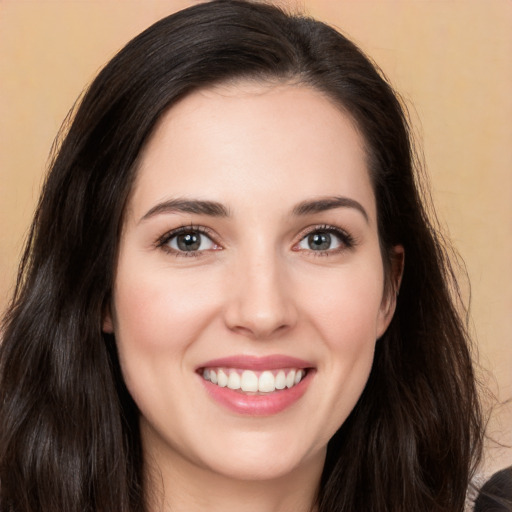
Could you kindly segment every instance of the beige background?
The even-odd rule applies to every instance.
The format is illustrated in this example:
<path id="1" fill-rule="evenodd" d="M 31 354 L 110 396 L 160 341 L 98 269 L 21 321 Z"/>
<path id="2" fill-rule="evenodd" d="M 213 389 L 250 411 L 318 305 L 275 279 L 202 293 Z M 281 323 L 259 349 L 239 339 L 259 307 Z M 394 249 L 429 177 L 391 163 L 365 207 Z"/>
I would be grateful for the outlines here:
<path id="1" fill-rule="evenodd" d="M 441 223 L 465 260 L 471 281 L 473 326 L 485 379 L 502 401 L 512 396 L 512 0 L 409 0 L 405 1 L 307 0 L 281 0 L 340 28 L 373 57 L 407 101 L 432 180 L 433 193 Z M 184 0 L 153 1 L 0 0 L 0 311 L 4 309 L 13 285 L 17 262 L 38 194 L 50 147 L 62 120 L 85 85 L 90 82 L 101 67 L 125 42 L 162 16 L 196 2 Z M 498 440 L 512 445 L 512 404 L 495 408 L 489 431 Z M 489 443 L 484 473 L 512 463 L 512 450 Z"/>

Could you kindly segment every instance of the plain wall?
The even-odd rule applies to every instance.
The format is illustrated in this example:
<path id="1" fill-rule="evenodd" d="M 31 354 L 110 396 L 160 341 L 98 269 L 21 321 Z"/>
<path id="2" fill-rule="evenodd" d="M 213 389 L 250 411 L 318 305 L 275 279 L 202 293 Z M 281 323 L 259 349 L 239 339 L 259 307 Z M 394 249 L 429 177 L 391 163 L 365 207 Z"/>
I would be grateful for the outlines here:
<path id="1" fill-rule="evenodd" d="M 302 10 L 334 25 L 360 45 L 381 67 L 407 103 L 432 182 L 432 190 L 441 224 L 465 261 L 471 281 L 473 328 L 478 347 L 482 376 L 502 401 L 512 396 L 512 32 L 512 4 L 511 0 L 466 1 L 386 0 L 282 0 L 283 4 Z M 197 2 L 183 0 L 153 1 L 0 0 L 0 312 L 4 309 L 13 286 L 18 259 L 37 199 L 51 145 L 62 121 L 84 87 L 124 43 L 160 17 Z M 496 440 L 512 445 L 512 408 L 511 404 L 495 408 L 489 431 Z M 484 470 L 485 474 L 512 462 L 512 449 L 499 448 L 490 441 Z"/>

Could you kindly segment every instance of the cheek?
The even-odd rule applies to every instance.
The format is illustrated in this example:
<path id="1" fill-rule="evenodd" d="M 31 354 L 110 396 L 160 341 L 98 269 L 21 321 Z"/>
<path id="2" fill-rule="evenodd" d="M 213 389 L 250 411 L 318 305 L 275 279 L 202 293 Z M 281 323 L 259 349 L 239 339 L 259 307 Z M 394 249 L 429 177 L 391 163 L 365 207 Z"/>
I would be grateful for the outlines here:
<path id="1" fill-rule="evenodd" d="M 146 267 L 144 272 L 136 272 L 137 263 L 119 265 L 114 294 L 114 330 L 121 368 L 126 386 L 145 417 L 151 417 L 152 411 L 159 408 L 159 404 L 168 403 L 170 399 L 165 392 L 170 388 L 178 386 L 191 371 L 187 366 L 189 354 L 188 350 L 214 316 L 217 306 L 214 286 L 209 286 L 193 272 L 172 273 L 167 269 L 160 266 L 156 268 Z"/>
<path id="2" fill-rule="evenodd" d="M 300 292 L 304 309 L 308 311 L 308 315 L 319 331 L 323 332 L 327 338 L 336 345 L 345 345 L 348 349 L 352 344 L 354 350 L 358 350 L 359 345 L 365 341 L 373 342 L 377 339 L 382 316 L 383 274 L 380 269 L 378 259 L 375 264 L 359 268 L 348 267 L 330 275 L 328 279 L 320 280 L 318 276 L 312 278 L 310 283 L 305 283 Z M 315 286 L 322 282 L 322 288 Z"/>
<path id="3" fill-rule="evenodd" d="M 114 328 L 120 363 L 126 386 L 142 410 L 148 399 L 147 390 L 152 389 L 153 400 L 157 400 L 158 394 L 173 383 L 179 382 L 187 372 L 189 348 L 212 320 L 216 310 L 216 295 L 213 287 L 207 286 L 191 273 L 187 275 L 174 276 L 170 279 L 170 272 L 130 272 L 126 267 L 120 267 L 114 294 Z"/>
<path id="4" fill-rule="evenodd" d="M 341 293 L 332 296 L 330 301 L 325 301 L 314 315 L 314 320 L 317 330 L 321 333 L 324 344 L 330 356 L 326 363 L 330 370 L 329 374 L 335 376 L 334 384 L 343 386 L 344 395 L 350 395 L 350 388 L 353 393 L 359 394 L 364 386 L 373 362 L 375 345 L 378 337 L 380 295 L 370 288 L 367 294 L 362 295 Z"/>
<path id="5" fill-rule="evenodd" d="M 200 328 L 201 323 L 212 315 L 216 307 L 214 287 L 210 286 L 193 273 L 181 274 L 170 279 L 166 272 L 159 272 L 152 275 L 148 273 L 142 277 L 138 275 L 131 278 L 130 273 L 124 272 L 125 277 L 116 284 L 114 300 L 115 304 L 116 334 L 122 343 L 129 340 L 131 345 L 139 345 L 142 349 L 163 350 L 172 351 L 181 349 L 194 332 Z"/>
<path id="6" fill-rule="evenodd" d="M 316 402 L 325 406 L 324 414 L 329 418 L 328 434 L 332 435 L 347 418 L 364 389 L 373 363 L 375 347 L 381 323 L 381 308 L 383 283 L 383 277 L 379 266 L 370 265 L 359 271 L 354 267 L 339 272 L 329 281 L 329 285 L 324 287 L 324 293 L 310 294 L 307 301 L 308 315 L 311 323 L 319 334 L 323 353 L 317 378 L 321 381 Z"/>

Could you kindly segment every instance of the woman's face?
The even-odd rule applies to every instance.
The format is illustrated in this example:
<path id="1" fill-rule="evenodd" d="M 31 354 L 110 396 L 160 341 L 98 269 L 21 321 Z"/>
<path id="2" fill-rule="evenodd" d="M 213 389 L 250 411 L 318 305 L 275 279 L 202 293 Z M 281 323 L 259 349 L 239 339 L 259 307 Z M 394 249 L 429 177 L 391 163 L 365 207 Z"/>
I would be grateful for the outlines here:
<path id="1" fill-rule="evenodd" d="M 125 215 L 111 309 L 104 321 L 104 330 L 115 333 L 123 375 L 127 386 L 140 411 L 141 430 L 145 454 L 161 467 L 212 473 L 238 479 L 271 479 L 306 471 L 321 471 L 328 440 L 346 419 L 364 389 L 372 363 L 376 341 L 388 327 L 394 305 L 383 296 L 384 275 L 377 230 L 375 201 L 366 164 L 363 142 L 352 121 L 320 93 L 306 87 L 239 84 L 194 92 L 165 114 L 141 157 L 140 168 Z"/>

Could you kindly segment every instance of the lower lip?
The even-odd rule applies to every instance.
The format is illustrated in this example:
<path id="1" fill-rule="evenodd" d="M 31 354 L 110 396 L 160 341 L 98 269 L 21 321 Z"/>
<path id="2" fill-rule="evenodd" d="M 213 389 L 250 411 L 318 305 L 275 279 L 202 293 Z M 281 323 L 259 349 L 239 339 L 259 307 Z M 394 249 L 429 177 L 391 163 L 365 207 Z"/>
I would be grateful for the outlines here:
<path id="1" fill-rule="evenodd" d="M 262 395 L 250 395 L 224 387 L 220 387 L 206 380 L 199 376 L 210 397 L 223 406 L 238 414 L 257 416 L 268 416 L 280 413 L 298 401 L 305 393 L 313 377 L 314 371 L 310 368 L 299 384 L 289 388 Z"/>

